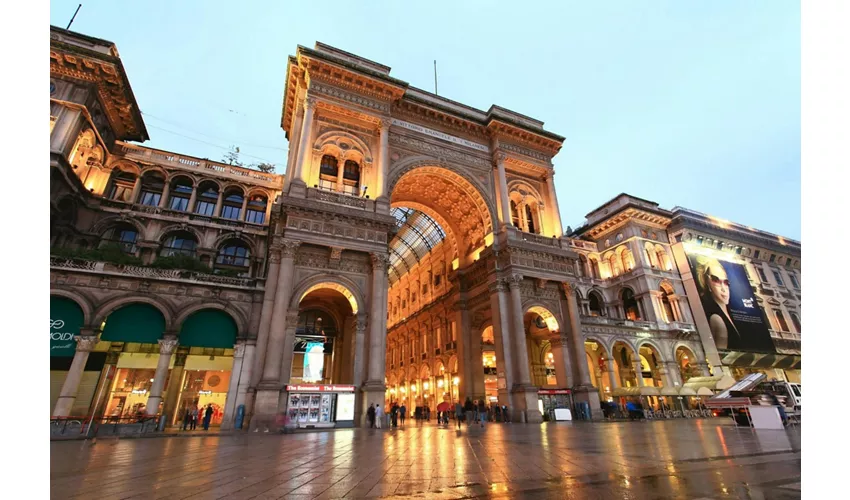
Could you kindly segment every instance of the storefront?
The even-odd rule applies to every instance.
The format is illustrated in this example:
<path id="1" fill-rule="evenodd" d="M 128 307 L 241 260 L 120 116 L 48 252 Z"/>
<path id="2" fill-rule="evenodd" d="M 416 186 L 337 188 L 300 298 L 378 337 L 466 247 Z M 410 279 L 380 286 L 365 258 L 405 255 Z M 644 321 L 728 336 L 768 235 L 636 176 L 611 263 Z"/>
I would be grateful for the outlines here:
<path id="1" fill-rule="evenodd" d="M 54 409 L 74 357 L 76 350 L 75 336 L 79 335 L 84 322 L 84 316 L 80 307 L 73 301 L 64 297 L 50 296 L 50 412 Z M 89 354 L 70 415 L 77 416 L 89 415 L 91 405 L 106 357 L 104 350 L 99 344 L 94 351 Z"/>
<path id="2" fill-rule="evenodd" d="M 174 422 L 180 424 L 186 411 L 197 408 L 200 414 L 201 410 L 208 406 L 212 407 L 211 425 L 216 426 L 220 425 L 222 420 L 230 383 L 233 360 L 232 356 L 215 356 L 210 360 L 210 356 L 196 355 L 189 355 L 185 362 L 180 389 Z"/>
<path id="3" fill-rule="evenodd" d="M 285 426 L 289 428 L 346 428 L 354 426 L 355 406 L 355 387 L 351 385 L 286 385 L 287 397 L 286 419 Z"/>
<path id="4" fill-rule="evenodd" d="M 573 401 L 570 389 L 561 388 L 557 389 L 538 389 L 538 409 L 545 418 L 552 421 L 558 419 L 562 412 L 558 412 L 557 416 L 555 410 L 560 409 L 564 409 L 571 410 Z"/>
<path id="5" fill-rule="evenodd" d="M 484 377 L 485 395 L 488 401 L 492 404 L 498 402 L 498 384 L 496 360 L 496 356 L 495 351 L 485 351 L 483 354 L 483 365 Z"/>

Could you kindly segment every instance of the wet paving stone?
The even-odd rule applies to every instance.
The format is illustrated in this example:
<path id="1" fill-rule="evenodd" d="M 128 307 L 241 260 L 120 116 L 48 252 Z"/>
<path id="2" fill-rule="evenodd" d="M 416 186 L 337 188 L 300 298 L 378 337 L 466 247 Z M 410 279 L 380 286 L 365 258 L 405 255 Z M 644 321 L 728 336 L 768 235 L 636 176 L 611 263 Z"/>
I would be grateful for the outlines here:
<path id="1" fill-rule="evenodd" d="M 496 424 L 480 428 L 446 429 L 432 424 L 410 425 L 402 429 L 355 429 L 287 435 L 240 434 L 186 438 L 126 439 L 51 443 L 51 498 L 136 498 L 249 499 L 418 498 L 699 499 L 741 498 L 760 499 L 800 499 L 800 428 L 784 431 L 737 428 L 725 420 L 698 420 L 602 423 Z"/>

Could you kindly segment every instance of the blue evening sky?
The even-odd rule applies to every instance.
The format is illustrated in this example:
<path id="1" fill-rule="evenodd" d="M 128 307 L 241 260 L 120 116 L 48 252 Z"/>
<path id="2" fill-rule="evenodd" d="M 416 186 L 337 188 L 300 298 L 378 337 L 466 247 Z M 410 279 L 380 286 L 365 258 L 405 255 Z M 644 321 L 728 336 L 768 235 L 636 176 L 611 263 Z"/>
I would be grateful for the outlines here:
<path id="1" fill-rule="evenodd" d="M 491 1 L 341 1 L 305 2 L 148 1 L 137 3 L 86 0 L 71 29 L 116 43 L 151 136 L 148 146 L 219 161 L 229 144 L 241 146 L 243 163 L 268 161 L 285 170 L 287 141 L 279 125 L 287 55 L 294 54 L 298 44 L 312 46 L 318 40 L 392 67 L 392 76 L 433 92 L 433 59 L 438 61 L 439 95 L 484 110 L 493 103 L 545 121 L 546 128 L 567 138 L 555 161 L 557 189 L 564 226 L 578 227 L 587 213 L 622 191 L 657 202 L 666 209 L 679 205 L 799 240 L 800 236 L 800 3 L 786 0 L 616 1 L 499 2 Z M 50 0 L 50 23 L 65 28 L 79 1 Z"/>

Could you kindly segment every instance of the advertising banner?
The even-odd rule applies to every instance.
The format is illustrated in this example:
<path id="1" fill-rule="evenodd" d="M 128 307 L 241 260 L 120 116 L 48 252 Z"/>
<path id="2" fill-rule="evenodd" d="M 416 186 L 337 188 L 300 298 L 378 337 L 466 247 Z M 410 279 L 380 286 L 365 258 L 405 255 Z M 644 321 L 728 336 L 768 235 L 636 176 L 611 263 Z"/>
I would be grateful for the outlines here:
<path id="1" fill-rule="evenodd" d="M 74 336 L 79 335 L 80 329 L 83 323 L 84 319 L 82 310 L 74 302 L 69 299 L 58 297 L 51 297 L 50 302 L 50 355 L 53 357 L 73 357 L 76 349 L 76 343 Z"/>
<path id="2" fill-rule="evenodd" d="M 709 324 L 717 349 L 721 351 L 744 351 L 764 353 L 775 353 L 775 348 L 769 332 L 769 325 L 752 289 L 744 265 L 700 254 L 688 254 L 688 260 L 699 294 L 699 298 Z"/>

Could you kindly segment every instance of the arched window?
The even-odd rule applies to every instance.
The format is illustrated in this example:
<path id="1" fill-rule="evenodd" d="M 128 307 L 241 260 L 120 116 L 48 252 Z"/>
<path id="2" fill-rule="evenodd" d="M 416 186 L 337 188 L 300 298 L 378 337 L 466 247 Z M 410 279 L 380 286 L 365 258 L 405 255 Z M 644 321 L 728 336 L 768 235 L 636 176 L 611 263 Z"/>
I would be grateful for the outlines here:
<path id="1" fill-rule="evenodd" d="M 777 321 L 779 327 L 782 332 L 788 332 L 789 330 L 787 322 L 781 310 L 774 310 L 774 314 Z"/>
<path id="2" fill-rule="evenodd" d="M 322 189 L 331 190 L 335 190 L 338 174 L 338 159 L 330 155 L 323 155 L 320 166 L 320 172 L 319 187 Z"/>
<path id="3" fill-rule="evenodd" d="M 596 292 L 592 292 L 588 295 L 589 303 L 590 316 L 603 316 L 603 301 Z"/>
<path id="4" fill-rule="evenodd" d="M 591 258 L 590 261 L 590 265 L 591 277 L 595 279 L 600 279 L 601 273 L 600 275 L 599 261 L 595 258 Z"/>
<path id="5" fill-rule="evenodd" d="M 613 277 L 619 276 L 621 274 L 620 263 L 620 259 L 618 259 L 616 255 L 612 253 L 609 255 L 608 260 L 612 276 Z"/>
<path id="6" fill-rule="evenodd" d="M 263 224 L 264 222 L 268 201 L 266 197 L 261 195 L 257 195 L 250 198 L 247 206 L 246 217 L 247 222 L 258 224 Z"/>
<path id="7" fill-rule="evenodd" d="M 136 250 L 136 242 L 138 237 L 138 233 L 136 229 L 133 225 L 126 223 L 119 223 L 107 230 L 102 237 L 99 247 L 102 248 L 113 245 L 117 245 L 123 252 L 130 254 L 135 254 Z"/>
<path id="8" fill-rule="evenodd" d="M 181 211 L 183 212 L 188 211 L 188 205 L 193 190 L 192 181 L 186 177 L 179 177 L 171 182 L 170 197 L 168 205 L 171 210 Z"/>
<path id="9" fill-rule="evenodd" d="M 193 234 L 187 231 L 179 231 L 170 234 L 164 241 L 160 255 L 164 257 L 168 257 L 177 255 L 194 256 L 197 246 L 197 242 Z"/>
<path id="10" fill-rule="evenodd" d="M 641 320 L 640 312 L 637 301 L 632 290 L 627 288 L 623 290 L 621 295 L 623 308 L 626 318 L 627 319 L 635 321 Z"/>
<path id="11" fill-rule="evenodd" d="M 343 179 L 343 192 L 350 195 L 359 196 L 360 171 L 360 166 L 355 160 L 346 160 L 344 164 Z"/>
<path id="12" fill-rule="evenodd" d="M 336 335 L 337 331 L 336 323 L 331 315 L 321 310 L 315 309 L 309 309 L 299 313 L 298 322 L 296 328 L 296 335 L 302 336 L 328 337 L 332 337 Z"/>
<path id="13" fill-rule="evenodd" d="M 510 202 L 510 209 L 511 213 L 512 223 L 515 227 L 521 229 L 521 225 L 520 216 L 516 203 L 512 200 Z"/>
<path id="14" fill-rule="evenodd" d="M 231 189 L 225 192 L 221 214 L 222 219 L 223 218 L 234 220 L 239 220 L 241 214 L 242 206 L 244 199 L 243 193 L 238 189 Z"/>
<path id="15" fill-rule="evenodd" d="M 200 215 L 211 217 L 214 215 L 219 193 L 218 185 L 213 182 L 208 181 L 206 182 L 201 182 L 198 191 L 199 193 L 194 212 Z"/>
<path id="16" fill-rule="evenodd" d="M 491 327 L 487 327 L 482 333 L 482 344 L 487 345 L 495 345 L 494 334 L 494 329 Z"/>
<path id="17" fill-rule="evenodd" d="M 538 232 L 536 227 L 532 210 L 530 206 L 527 203 L 525 206 L 525 211 L 528 228 L 528 231 L 531 233 L 537 234 Z"/>
<path id="18" fill-rule="evenodd" d="M 662 288 L 661 291 L 661 302 L 663 307 L 663 311 L 665 315 L 665 321 L 669 323 L 676 320 L 675 319 L 673 308 L 667 292 Z"/>
<path id="19" fill-rule="evenodd" d="M 247 272 L 250 265 L 250 250 L 246 243 L 238 239 L 231 239 L 226 242 L 219 251 L 216 260 L 216 269 L 232 269 L 242 273 Z"/>
<path id="20" fill-rule="evenodd" d="M 116 170 L 113 174 L 111 185 L 108 195 L 108 198 L 113 200 L 131 203 L 135 201 L 131 199 L 133 190 L 136 180 L 136 175 L 131 172 Z"/>
<path id="21" fill-rule="evenodd" d="M 662 270 L 670 270 L 670 267 L 666 251 L 660 245 L 656 245 L 655 251 L 656 253 L 658 265 Z"/>
<path id="22" fill-rule="evenodd" d="M 159 172 L 149 172 L 142 177 L 141 196 L 139 201 L 142 205 L 153 206 L 158 206 L 160 202 L 165 183 L 164 177 Z"/>
<path id="23" fill-rule="evenodd" d="M 634 267 L 635 263 L 634 262 L 634 258 L 632 252 L 627 248 L 621 252 L 621 256 L 623 268 L 625 272 L 631 271 Z"/>
<path id="24" fill-rule="evenodd" d="M 789 314 L 796 330 L 799 333 L 801 333 L 801 325 L 800 320 L 796 313 L 791 312 Z"/>

